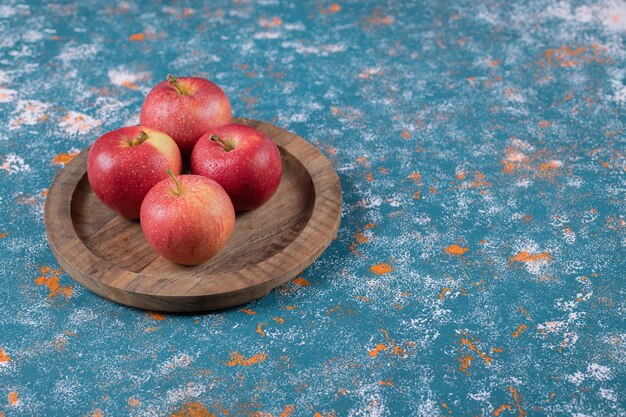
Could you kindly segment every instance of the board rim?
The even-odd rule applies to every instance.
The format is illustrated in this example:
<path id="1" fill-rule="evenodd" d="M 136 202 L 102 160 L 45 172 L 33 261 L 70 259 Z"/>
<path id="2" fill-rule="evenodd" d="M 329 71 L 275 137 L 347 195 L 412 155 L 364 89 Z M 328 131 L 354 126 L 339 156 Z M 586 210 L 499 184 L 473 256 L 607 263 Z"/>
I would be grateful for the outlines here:
<path id="1" fill-rule="evenodd" d="M 194 292 L 193 286 L 175 294 L 159 292 L 158 288 L 151 292 L 141 285 L 152 279 L 163 279 L 123 269 L 96 255 L 82 240 L 75 229 L 71 212 L 71 204 L 77 185 L 86 173 L 86 158 L 89 147 L 85 149 L 56 174 L 45 200 L 44 219 L 47 240 L 53 253 L 63 270 L 77 282 L 91 291 L 107 299 L 129 306 L 160 311 L 183 312 L 206 311 L 236 306 L 260 298 L 276 287 L 294 278 L 320 256 L 336 235 L 341 219 L 342 194 L 339 178 L 330 161 L 316 148 L 302 137 L 272 124 L 251 119 L 235 118 L 232 123 L 241 123 L 265 130 L 277 130 L 285 140 L 278 144 L 297 159 L 305 168 L 311 179 L 314 192 L 312 212 L 303 229 L 284 248 L 259 262 L 249 265 L 244 268 L 226 273 L 242 276 L 259 274 L 263 277 L 248 285 L 236 279 L 237 286 L 227 291 L 209 292 L 204 291 Z M 311 247 L 299 259 L 285 257 L 297 251 L 297 247 Z M 78 252 L 87 257 L 79 262 L 72 254 Z M 193 275 L 206 276 L 206 272 L 199 272 Z M 180 280 L 180 277 L 170 277 L 165 279 Z M 219 301 L 226 298 L 231 302 Z M 133 283 L 139 287 L 133 290 Z"/>

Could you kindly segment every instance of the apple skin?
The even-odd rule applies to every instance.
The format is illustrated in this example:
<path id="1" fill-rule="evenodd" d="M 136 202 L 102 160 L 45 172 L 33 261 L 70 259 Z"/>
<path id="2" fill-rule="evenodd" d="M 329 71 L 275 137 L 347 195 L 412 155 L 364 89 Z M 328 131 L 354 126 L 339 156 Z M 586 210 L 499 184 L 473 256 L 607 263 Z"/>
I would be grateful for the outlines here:
<path id="1" fill-rule="evenodd" d="M 185 265 L 196 265 L 204 262 L 216 255 L 225 245 L 233 232 L 235 217 L 234 209 L 228 196 L 221 186 L 214 181 L 202 176 L 192 175 L 181 175 L 176 177 L 178 184 L 171 178 L 161 181 L 150 190 L 142 204 L 140 221 L 146 240 L 159 255 L 174 262 Z"/>
<path id="2" fill-rule="evenodd" d="M 160 82 L 149 92 L 144 101 L 140 113 L 140 124 L 149 127 L 163 131 L 172 137 L 179 147 L 183 157 L 188 157 L 191 153 L 196 142 L 204 133 L 216 126 L 232 123 L 232 111 L 230 103 L 226 95 L 220 87 L 207 79 L 194 77 L 185 77 L 177 78 L 168 76 L 168 81 Z"/>
<path id="3" fill-rule="evenodd" d="M 160 181 L 168 177 L 167 171 L 169 167 L 174 173 L 180 173 L 182 166 L 181 154 L 175 142 L 169 136 L 162 132 L 141 126 L 132 126 L 118 129 L 106 133 L 96 140 L 89 150 L 87 164 L 88 179 L 94 192 L 103 203 L 124 217 L 131 219 L 139 218 L 142 201 L 150 189 Z M 137 138 L 142 131 L 148 136 L 139 144 L 132 145 L 133 140 Z"/>
<path id="4" fill-rule="evenodd" d="M 193 174 L 201 175 L 214 180 L 222 186 L 230 197 L 236 211 L 246 211 L 256 209 L 268 201 L 277 190 L 282 176 L 282 162 L 280 152 L 277 146 L 266 134 L 249 126 L 238 124 L 231 124 L 213 128 L 200 138 L 193 151 L 191 158 L 191 169 Z M 212 140 L 213 135 L 217 135 L 224 143 Z"/>

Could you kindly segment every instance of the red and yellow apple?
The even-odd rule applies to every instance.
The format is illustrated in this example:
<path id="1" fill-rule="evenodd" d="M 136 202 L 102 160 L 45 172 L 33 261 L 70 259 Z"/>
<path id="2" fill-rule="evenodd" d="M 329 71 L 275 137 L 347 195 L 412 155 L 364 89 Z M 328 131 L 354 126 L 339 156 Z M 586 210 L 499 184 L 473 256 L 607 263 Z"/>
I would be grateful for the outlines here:
<path id="1" fill-rule="evenodd" d="M 166 169 L 171 168 L 173 172 L 180 173 L 182 164 L 180 151 L 173 139 L 163 132 L 141 126 L 133 126 L 118 129 L 108 132 L 96 140 L 89 150 L 87 165 L 88 179 L 93 190 L 100 200 L 106 205 L 128 219 L 135 219 L 139 218 L 142 201 L 150 189 L 160 181 L 167 177 Z"/>
<path id="2" fill-rule="evenodd" d="M 171 177 L 156 184 L 146 196 L 141 207 L 141 226 L 147 241 L 159 255 L 174 262 L 185 265 L 196 265 L 204 262 L 216 255 L 224 246 L 232 234 L 235 221 L 235 214 L 231 200 L 220 185 L 206 177 L 194 175 L 184 175 L 176 176 L 172 171 L 167 170 Z"/>
<path id="3" fill-rule="evenodd" d="M 282 172 L 282 164 L 280 152 L 277 146 L 266 134 L 249 126 L 238 124 L 230 124 L 211 129 L 198 140 L 191 157 L 191 168 L 193 174 L 202 175 L 215 181 L 221 185 L 228 194 L 236 211 L 245 211 L 254 209 L 259 207 L 269 200 L 276 191 L 280 183 Z"/>
<path id="4" fill-rule="evenodd" d="M 220 87 L 207 79 L 194 77 L 184 77 L 178 78 L 168 75 L 167 80 L 159 83 L 149 92 L 145 99 L 140 112 L 140 124 L 149 127 L 163 131 L 172 137 L 178 145 L 182 155 L 186 157 L 190 155 L 198 139 L 211 128 L 232 122 L 232 112 L 230 103 L 226 95 Z"/>

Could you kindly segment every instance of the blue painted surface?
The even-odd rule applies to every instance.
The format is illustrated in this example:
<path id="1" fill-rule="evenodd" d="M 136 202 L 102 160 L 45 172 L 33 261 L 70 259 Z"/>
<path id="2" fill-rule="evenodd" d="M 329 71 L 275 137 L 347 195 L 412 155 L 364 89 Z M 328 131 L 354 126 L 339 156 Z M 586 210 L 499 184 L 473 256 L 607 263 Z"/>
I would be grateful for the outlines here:
<path id="1" fill-rule="evenodd" d="M 9 0 L 0 4 L 0 263 L 0 415 L 135 416 L 188 415 L 248 416 L 535 415 L 626 416 L 625 245 L 625 63 L 626 3 L 618 1 L 420 2 L 214 1 L 204 5 L 126 1 L 107 8 L 94 1 L 66 4 L 22 3 Z M 136 122 L 143 95 L 168 73 L 205 76 L 220 84 L 231 98 L 235 115 L 270 121 L 310 140 L 334 162 L 344 190 L 343 220 L 337 239 L 299 279 L 244 307 L 207 315 L 156 315 L 107 302 L 80 287 L 60 271 L 46 243 L 42 206 L 47 188 L 66 160 L 106 131 Z"/>

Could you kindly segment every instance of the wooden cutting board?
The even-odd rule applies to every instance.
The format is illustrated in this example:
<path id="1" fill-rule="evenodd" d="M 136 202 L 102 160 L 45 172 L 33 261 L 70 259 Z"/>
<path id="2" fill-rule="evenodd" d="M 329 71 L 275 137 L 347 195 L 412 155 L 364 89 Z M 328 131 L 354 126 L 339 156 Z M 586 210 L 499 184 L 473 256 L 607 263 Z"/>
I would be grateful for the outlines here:
<path id="1" fill-rule="evenodd" d="M 283 174 L 278 191 L 264 206 L 252 211 L 238 214 L 233 235 L 223 250 L 215 257 L 203 264 L 191 267 L 179 265 L 158 256 L 146 242 L 139 221 L 126 220 L 102 204 L 90 187 L 86 173 L 88 148 L 82 151 L 58 173 L 48 192 L 45 205 L 45 223 L 49 245 L 63 270 L 84 287 L 107 299 L 138 308 L 172 312 L 198 312 L 232 307 L 263 297 L 272 289 L 294 278 L 320 256 L 335 236 L 340 223 L 342 197 L 339 179 L 329 160 L 303 138 L 267 123 L 246 119 L 235 119 L 234 123 L 243 123 L 263 131 L 278 144 L 282 156 Z"/>

